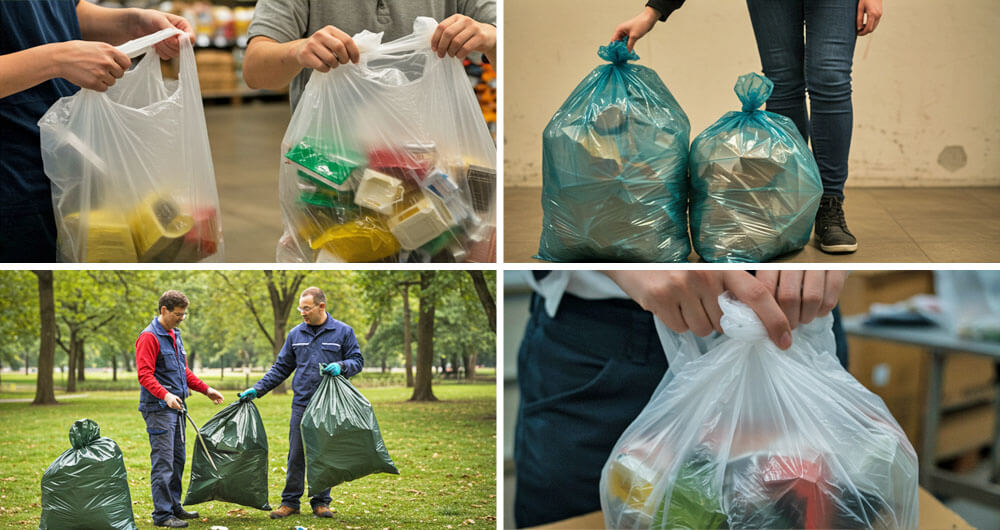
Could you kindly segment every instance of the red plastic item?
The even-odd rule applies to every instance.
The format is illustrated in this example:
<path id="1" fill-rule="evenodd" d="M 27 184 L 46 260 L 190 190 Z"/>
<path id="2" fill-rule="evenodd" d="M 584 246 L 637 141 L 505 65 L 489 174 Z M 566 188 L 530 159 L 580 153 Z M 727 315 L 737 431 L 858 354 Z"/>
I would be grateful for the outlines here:
<path id="1" fill-rule="evenodd" d="M 216 253 L 218 244 L 216 236 L 218 230 L 217 213 L 214 207 L 195 208 L 192 216 L 194 223 L 193 228 L 185 234 L 180 257 L 182 261 L 198 261 Z"/>
<path id="2" fill-rule="evenodd" d="M 406 151 L 387 148 L 380 148 L 369 151 L 368 155 L 369 167 L 395 176 L 408 178 L 419 184 L 433 168 L 434 160 L 422 158 Z"/>
<path id="3" fill-rule="evenodd" d="M 802 502 L 804 515 L 804 529 L 818 529 L 831 528 L 833 511 L 829 497 L 823 491 L 826 478 L 825 467 L 821 461 L 810 461 L 797 458 L 776 456 L 769 458 L 761 478 L 768 488 L 779 489 L 785 494 L 790 493 Z"/>

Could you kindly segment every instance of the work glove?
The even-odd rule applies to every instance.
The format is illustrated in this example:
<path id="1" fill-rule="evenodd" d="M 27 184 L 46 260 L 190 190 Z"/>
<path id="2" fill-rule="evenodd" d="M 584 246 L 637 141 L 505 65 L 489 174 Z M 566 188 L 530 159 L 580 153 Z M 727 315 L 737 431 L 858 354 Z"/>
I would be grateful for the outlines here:
<path id="1" fill-rule="evenodd" d="M 334 376 L 337 376 L 341 374 L 341 365 L 335 362 L 326 365 L 323 369 L 323 373 Z"/>
<path id="2" fill-rule="evenodd" d="M 246 401 L 250 401 L 258 397 L 258 394 L 255 388 L 250 388 L 239 394 L 240 400 L 244 402 Z"/>

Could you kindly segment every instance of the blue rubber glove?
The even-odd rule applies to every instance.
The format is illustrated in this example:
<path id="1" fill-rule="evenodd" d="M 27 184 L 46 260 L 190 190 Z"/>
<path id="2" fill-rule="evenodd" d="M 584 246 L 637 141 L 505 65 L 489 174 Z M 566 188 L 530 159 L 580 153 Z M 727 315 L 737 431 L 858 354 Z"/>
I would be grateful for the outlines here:
<path id="1" fill-rule="evenodd" d="M 259 397 L 255 388 L 250 388 L 239 394 L 240 401 L 249 401 Z"/>
<path id="2" fill-rule="evenodd" d="M 341 365 L 335 362 L 326 365 L 323 369 L 323 373 L 334 376 L 337 376 L 341 374 Z"/>

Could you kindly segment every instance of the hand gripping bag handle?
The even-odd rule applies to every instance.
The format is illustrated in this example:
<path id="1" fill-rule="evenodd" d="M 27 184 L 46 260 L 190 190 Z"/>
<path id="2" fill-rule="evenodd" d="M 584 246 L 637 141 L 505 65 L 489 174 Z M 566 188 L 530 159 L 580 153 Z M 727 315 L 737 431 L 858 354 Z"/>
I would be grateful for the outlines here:
<path id="1" fill-rule="evenodd" d="M 406 36 L 384 44 L 381 41 L 383 33 L 375 33 L 365 30 L 352 37 L 359 50 L 362 62 L 372 59 L 389 56 L 395 56 L 421 52 L 426 53 L 431 53 L 431 38 L 438 24 L 435 19 L 428 17 L 417 17 L 414 21 L 412 33 Z"/>
<path id="2" fill-rule="evenodd" d="M 175 28 L 167 28 L 156 32 L 127 42 L 118 46 L 117 49 L 131 58 L 133 58 L 143 53 L 157 44 L 176 35 L 184 35 L 185 33 L 179 29 Z"/>
<path id="3" fill-rule="evenodd" d="M 132 58 L 152 51 L 153 46 L 176 35 L 180 37 L 179 71 L 178 77 L 182 93 L 191 96 L 197 96 L 200 100 L 200 87 L 197 76 L 197 69 L 193 51 L 193 46 L 186 33 L 176 28 L 166 28 L 156 32 L 127 42 L 117 47 L 118 50 Z"/>

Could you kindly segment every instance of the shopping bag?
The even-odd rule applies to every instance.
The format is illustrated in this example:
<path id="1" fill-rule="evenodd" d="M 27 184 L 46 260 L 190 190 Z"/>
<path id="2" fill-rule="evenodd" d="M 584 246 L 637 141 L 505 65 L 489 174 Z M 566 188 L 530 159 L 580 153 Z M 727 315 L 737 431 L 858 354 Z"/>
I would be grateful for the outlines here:
<path id="1" fill-rule="evenodd" d="M 370 402 L 343 376 L 332 376 L 324 374 L 303 415 L 300 426 L 306 466 L 306 475 L 310 496 L 315 496 L 327 488 L 374 473 L 399 474 L 386 448 Z"/>
<path id="2" fill-rule="evenodd" d="M 687 229 L 687 167 L 690 126 L 686 115 L 654 70 L 627 62 L 639 59 L 638 55 L 628 51 L 625 41 L 616 41 L 600 48 L 598 55 L 609 63 L 597 67 L 577 86 L 548 123 L 543 134 L 543 225 L 537 258 L 553 261 L 612 261 L 665 262 L 686 261 L 690 251 Z"/>
<path id="3" fill-rule="evenodd" d="M 603 469 L 600 484 L 601 502 L 607 528 L 916 528 L 918 517 L 917 461 L 915 451 L 881 399 L 864 388 L 836 361 L 831 314 L 796 328 L 791 349 L 782 352 L 768 339 L 766 330 L 751 309 L 726 294 L 720 298 L 724 334 L 702 356 L 693 341 L 682 342 L 681 351 L 670 353 L 670 369 L 644 409 L 620 437 Z"/>
<path id="4" fill-rule="evenodd" d="M 690 216 L 692 237 L 696 252 L 705 260 L 711 262 L 760 262 L 803 247 L 808 243 L 822 193 L 822 186 L 817 165 L 805 141 L 790 118 L 759 109 L 771 94 L 773 83 L 765 77 L 752 73 L 740 76 L 734 89 L 742 104 L 742 110 L 729 112 L 697 136 L 692 143 L 690 165 L 691 189 Z"/>
<path id="5" fill-rule="evenodd" d="M 431 49 L 431 38 L 438 22 L 425 16 L 416 18 L 411 35 L 382 44 L 382 33 L 363 32 L 352 36 L 360 51 L 359 64 L 344 64 L 326 73 L 313 70 L 282 140 L 279 188 L 284 230 L 277 247 L 277 262 L 481 261 L 491 255 L 488 246 L 495 230 L 496 149 L 460 60 L 451 57 L 439 58 Z"/>
<path id="6" fill-rule="evenodd" d="M 215 500 L 234 503 L 262 510 L 271 510 L 268 500 L 268 446 L 266 433 L 257 407 L 250 401 L 238 401 L 226 407 L 203 425 L 199 431 L 200 441 L 195 441 L 190 481 L 183 504 L 190 505 Z"/>
<path id="7" fill-rule="evenodd" d="M 179 29 L 166 29 L 119 46 L 120 51 L 133 58 L 134 67 L 104 93 L 86 89 L 58 100 L 39 120 L 43 166 L 51 182 L 58 237 L 58 249 L 60 261 L 95 262 L 179 262 L 222 261 L 223 253 L 219 204 L 192 44 Z M 179 78 L 175 81 L 162 79 L 160 60 L 151 46 L 175 35 L 180 35 Z"/>
<path id="8" fill-rule="evenodd" d="M 72 447 L 60 455 L 44 472 L 41 483 L 41 501 L 42 511 L 39 529 L 93 529 L 97 528 L 136 529 L 128 483 L 122 452 L 117 444 L 109 438 L 100 436 L 99 426 L 92 419 L 76 420 L 70 429 L 69 436 Z"/>

